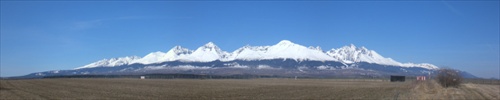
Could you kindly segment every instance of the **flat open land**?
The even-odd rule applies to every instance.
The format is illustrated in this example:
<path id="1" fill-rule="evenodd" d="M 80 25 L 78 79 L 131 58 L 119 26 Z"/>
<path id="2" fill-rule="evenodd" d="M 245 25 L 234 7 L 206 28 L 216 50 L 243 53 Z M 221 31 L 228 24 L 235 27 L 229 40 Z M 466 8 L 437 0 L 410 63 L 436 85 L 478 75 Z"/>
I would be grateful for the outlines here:
<path id="1" fill-rule="evenodd" d="M 419 82 L 415 82 L 415 86 L 409 91 L 404 93 L 401 93 L 398 99 L 409 99 L 432 100 L 484 100 L 499 100 L 500 98 L 500 85 L 477 84 L 467 83 L 462 84 L 460 87 L 456 87 L 444 88 L 434 81 L 423 81 Z"/>
<path id="2" fill-rule="evenodd" d="M 373 81 L 326 79 L 301 79 L 297 80 L 289 79 L 209 79 L 205 80 L 193 79 L 147 79 L 143 80 L 139 79 L 71 79 L 42 79 L 20 80 L 0 80 L 0 99 L 4 100 L 7 99 L 499 99 L 500 88 L 499 85 L 465 84 L 461 87 L 457 88 L 442 88 L 433 81 L 421 82 L 392 82 L 371 80 Z"/>

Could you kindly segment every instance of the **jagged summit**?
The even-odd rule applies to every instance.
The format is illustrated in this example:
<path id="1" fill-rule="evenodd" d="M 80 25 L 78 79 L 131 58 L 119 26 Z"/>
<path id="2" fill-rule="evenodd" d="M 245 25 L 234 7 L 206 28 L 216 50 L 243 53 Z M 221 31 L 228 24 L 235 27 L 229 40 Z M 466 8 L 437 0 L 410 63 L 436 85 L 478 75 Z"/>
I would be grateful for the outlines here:
<path id="1" fill-rule="evenodd" d="M 220 49 L 216 44 L 212 42 L 208 42 L 208 43 L 198 48 L 198 49 L 211 50 L 220 50 Z"/>
<path id="2" fill-rule="evenodd" d="M 124 61 L 110 60 L 105 60 L 96 62 L 79 68 L 86 68 L 102 66 L 111 66 L 136 63 L 147 64 L 158 63 L 170 61 L 197 62 L 209 62 L 217 60 L 223 61 L 244 60 L 255 60 L 278 59 L 292 59 L 296 61 L 308 60 L 317 61 L 336 61 L 348 64 L 363 62 L 386 65 L 390 65 L 408 67 L 420 67 L 430 69 L 436 69 L 437 67 L 431 64 L 424 64 L 402 63 L 396 61 L 390 58 L 386 58 L 374 51 L 366 48 L 364 46 L 358 47 L 352 44 L 335 49 L 335 48 L 328 51 L 323 51 L 320 46 L 312 47 L 314 46 L 307 47 L 294 43 L 288 40 L 282 40 L 273 46 L 254 46 L 246 45 L 230 53 L 222 50 L 213 42 L 209 42 L 195 50 L 191 50 L 179 46 L 175 46 L 166 53 L 159 51 L 151 53 L 141 58 L 140 57 L 116 58 Z"/>
<path id="3" fill-rule="evenodd" d="M 177 60 L 189 62 L 207 62 L 224 59 L 230 54 L 225 51 L 223 51 L 216 45 L 212 42 L 208 42 L 208 43 L 200 47 L 194 51 L 190 54 L 185 56 L 178 57 Z"/>
<path id="4" fill-rule="evenodd" d="M 171 53 L 170 52 L 177 54 L 175 55 L 184 54 L 188 54 L 192 53 L 192 51 L 186 48 L 184 48 L 181 46 L 175 46 L 175 47 L 168 51 L 167 53 Z"/>
<path id="5" fill-rule="evenodd" d="M 150 53 L 147 55 L 139 59 L 133 61 L 127 64 L 141 63 L 139 64 L 150 64 L 163 62 L 168 61 L 173 61 L 177 60 L 178 57 L 188 55 L 192 53 L 193 51 L 190 50 L 181 46 L 175 46 L 172 48 L 167 52 L 166 53 L 164 52 L 159 51 Z"/>
<path id="6" fill-rule="evenodd" d="M 174 47 L 170 49 L 172 50 L 179 50 L 183 49 L 183 47 L 178 45 L 179 46 L 174 46 Z"/>
<path id="7" fill-rule="evenodd" d="M 431 64 L 421 64 L 405 63 L 401 63 L 396 61 L 391 58 L 388 58 L 384 57 L 376 52 L 377 51 L 367 49 L 363 46 L 357 48 L 354 44 L 350 44 L 352 45 L 342 47 L 337 49 L 332 49 L 326 52 L 328 55 L 336 59 L 345 63 L 349 63 L 364 62 L 379 64 L 386 65 L 390 65 L 406 67 L 420 67 L 430 69 L 437 69 L 438 67 Z"/>
<path id="8" fill-rule="evenodd" d="M 210 48 L 213 48 L 218 46 L 216 44 L 212 42 L 210 42 L 206 43 L 203 47 Z"/>
<path id="9" fill-rule="evenodd" d="M 350 46 L 344 46 L 347 47 L 351 48 L 355 48 L 357 47 L 353 44 L 348 45 Z"/>
<path id="10" fill-rule="evenodd" d="M 317 50 L 323 52 L 322 48 L 319 46 L 314 47 L 312 46 L 307 47 L 310 49 Z"/>

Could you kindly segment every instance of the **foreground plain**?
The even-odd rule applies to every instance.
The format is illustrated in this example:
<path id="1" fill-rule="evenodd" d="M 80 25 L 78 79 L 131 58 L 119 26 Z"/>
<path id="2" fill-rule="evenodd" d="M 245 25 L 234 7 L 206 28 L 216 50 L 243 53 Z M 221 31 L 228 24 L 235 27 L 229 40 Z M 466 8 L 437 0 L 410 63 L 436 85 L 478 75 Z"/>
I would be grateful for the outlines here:
<path id="1" fill-rule="evenodd" d="M 291 79 L 209 79 L 205 80 L 193 79 L 147 79 L 143 80 L 137 79 L 66 79 L 43 79 L 21 80 L 0 80 L 0 99 L 98 99 L 441 99 L 446 98 L 469 99 L 498 99 L 499 89 L 499 85 L 466 84 L 462 87 L 449 90 L 440 87 L 432 81 L 422 82 L 392 82 L 373 80 L 349 80 L 327 79 L 301 79 L 297 80 Z M 459 92 L 453 92 L 454 90 Z"/>

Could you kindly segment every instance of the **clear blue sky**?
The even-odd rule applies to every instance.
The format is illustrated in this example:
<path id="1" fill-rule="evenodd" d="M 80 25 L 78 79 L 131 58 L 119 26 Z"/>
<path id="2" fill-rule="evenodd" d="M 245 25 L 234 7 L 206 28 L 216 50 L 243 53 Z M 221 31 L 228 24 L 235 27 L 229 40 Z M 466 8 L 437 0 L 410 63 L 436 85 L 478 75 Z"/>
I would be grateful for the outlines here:
<path id="1" fill-rule="evenodd" d="M 428 63 L 463 70 L 484 78 L 499 77 L 500 66 L 499 49 L 499 1 L 485 1 L 385 1 L 381 2 L 359 1 L 337 1 L 333 2 L 317 1 L 275 1 L 271 2 L 251 1 L 239 1 L 235 2 L 221 1 L 202 2 L 198 1 L 183 2 L 179 1 L 166 2 L 160 1 L 151 1 L 147 2 L 129 1 L 122 2 L 114 1 L 103 2 L 99 1 L 88 2 L 82 1 L 72 1 L 68 2 L 58 1 L 1 1 L 1 76 L 15 76 L 42 71 L 76 68 L 101 59 L 128 56 L 142 56 L 155 51 L 167 51 L 174 46 L 179 45 L 193 49 L 212 41 L 224 50 L 231 52 L 238 48 L 248 44 L 253 45 L 272 45 L 284 39 L 307 46 L 320 46 L 325 50 L 352 44 L 363 46 L 376 51 L 385 57 L 389 57 L 401 62 Z"/>

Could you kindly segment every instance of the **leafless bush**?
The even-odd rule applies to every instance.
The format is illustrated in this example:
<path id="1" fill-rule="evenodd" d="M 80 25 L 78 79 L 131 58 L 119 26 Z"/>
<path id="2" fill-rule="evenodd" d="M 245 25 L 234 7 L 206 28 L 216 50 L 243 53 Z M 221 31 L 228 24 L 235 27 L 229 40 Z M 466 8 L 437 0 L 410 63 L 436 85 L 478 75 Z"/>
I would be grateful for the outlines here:
<path id="1" fill-rule="evenodd" d="M 449 69 L 445 68 L 446 69 L 441 69 L 438 71 L 437 80 L 443 87 L 458 87 L 461 83 L 463 79 L 459 72 L 459 71 L 453 69 Z"/>

